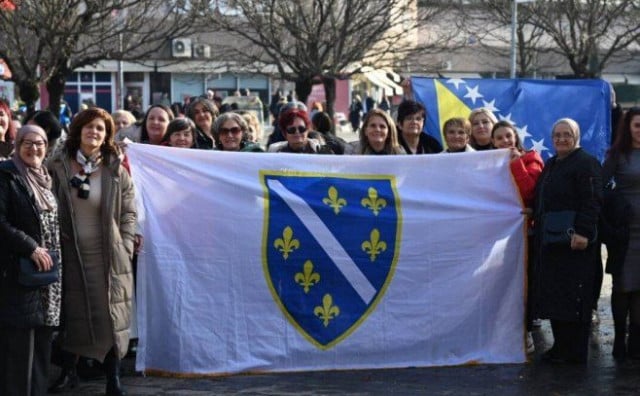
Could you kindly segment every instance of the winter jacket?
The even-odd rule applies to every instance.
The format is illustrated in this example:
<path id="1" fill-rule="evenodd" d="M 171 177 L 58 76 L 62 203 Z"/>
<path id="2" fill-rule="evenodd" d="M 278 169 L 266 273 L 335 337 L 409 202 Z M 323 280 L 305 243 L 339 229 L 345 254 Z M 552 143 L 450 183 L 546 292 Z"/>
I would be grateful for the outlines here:
<path id="1" fill-rule="evenodd" d="M 586 322 L 591 320 L 591 314 L 597 265 L 601 266 L 600 257 L 600 245 L 597 239 L 597 227 L 602 201 L 602 171 L 599 161 L 578 147 L 563 160 L 552 157 L 546 164 L 536 186 L 534 204 L 536 264 L 534 275 L 534 283 L 536 300 L 534 306 L 537 317 L 573 322 Z M 585 237 L 591 242 L 585 250 L 572 250 L 569 245 L 563 246 L 543 246 L 541 240 L 544 227 L 543 215 L 549 212 L 570 210 L 575 212 L 574 232 Z"/>
<path id="2" fill-rule="evenodd" d="M 0 163 L 0 253 L 0 308 L 0 324 L 20 328 L 30 328 L 44 325 L 45 313 L 41 298 L 41 291 L 37 288 L 27 288 L 18 284 L 18 258 L 23 257 L 29 257 L 41 243 L 42 235 L 39 212 L 36 205 L 33 193 L 19 173 L 13 162 L 9 160 Z"/>
<path id="3" fill-rule="evenodd" d="M 64 346 L 76 351 L 83 346 L 95 344 L 94 325 L 92 321 L 92 311 L 98 309 L 108 309 L 111 320 L 113 336 L 120 357 L 125 356 L 128 347 L 133 283 L 131 262 L 134 250 L 134 236 L 136 229 L 136 211 L 133 185 L 130 176 L 121 163 L 120 159 L 112 155 L 107 156 L 103 159 L 101 180 L 102 184 L 101 215 L 104 262 L 108 288 L 106 295 L 109 301 L 97 301 L 89 297 L 99 293 L 91 293 L 89 289 L 93 283 L 84 272 L 74 220 L 74 210 L 71 203 L 71 194 L 75 193 L 69 182 L 74 175 L 71 166 L 71 160 L 65 149 L 59 156 L 52 159 L 49 165 L 53 180 L 53 190 L 59 201 L 59 211 L 61 234 L 62 254 L 64 265 L 64 291 L 63 306 L 65 333 Z"/>

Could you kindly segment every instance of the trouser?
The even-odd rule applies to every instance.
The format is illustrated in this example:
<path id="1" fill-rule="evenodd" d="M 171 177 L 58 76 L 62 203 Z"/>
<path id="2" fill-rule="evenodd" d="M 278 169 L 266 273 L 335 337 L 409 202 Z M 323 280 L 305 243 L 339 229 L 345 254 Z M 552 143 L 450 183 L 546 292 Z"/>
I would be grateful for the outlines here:
<path id="1" fill-rule="evenodd" d="M 615 337 L 619 344 L 624 345 L 627 331 L 627 318 L 629 318 L 629 331 L 628 352 L 632 357 L 640 358 L 640 291 L 628 292 L 621 292 L 613 291 L 611 298 L 612 315 L 614 322 Z"/>
<path id="2" fill-rule="evenodd" d="M 0 395 L 7 396 L 38 396 L 47 394 L 48 377 L 51 354 L 51 346 L 53 327 L 40 327 L 28 329 L 9 327 L 0 327 Z"/>
<path id="3" fill-rule="evenodd" d="M 554 340 L 554 344 L 553 348 L 557 351 L 557 355 L 562 358 L 572 362 L 586 362 L 588 355 L 588 344 L 591 324 L 590 320 L 586 322 L 570 322 L 551 319 L 551 324 Z"/>

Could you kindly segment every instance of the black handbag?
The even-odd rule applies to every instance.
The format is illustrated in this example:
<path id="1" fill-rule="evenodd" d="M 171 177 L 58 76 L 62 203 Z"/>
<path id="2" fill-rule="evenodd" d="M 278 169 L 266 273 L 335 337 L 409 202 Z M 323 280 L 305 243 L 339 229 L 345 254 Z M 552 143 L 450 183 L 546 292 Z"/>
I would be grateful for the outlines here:
<path id="1" fill-rule="evenodd" d="M 572 236 L 575 232 L 574 225 L 576 215 L 576 211 L 565 210 L 567 211 L 555 211 L 544 213 L 542 217 L 542 224 L 543 228 L 542 233 L 542 246 L 570 246 Z"/>
<path id="2" fill-rule="evenodd" d="M 40 287 L 48 285 L 59 280 L 59 272 L 60 258 L 58 253 L 53 251 L 48 251 L 49 254 L 53 262 L 53 265 L 51 269 L 47 271 L 39 271 L 37 266 L 31 258 L 20 257 L 19 262 L 19 268 L 18 281 L 22 286 L 31 287 Z"/>

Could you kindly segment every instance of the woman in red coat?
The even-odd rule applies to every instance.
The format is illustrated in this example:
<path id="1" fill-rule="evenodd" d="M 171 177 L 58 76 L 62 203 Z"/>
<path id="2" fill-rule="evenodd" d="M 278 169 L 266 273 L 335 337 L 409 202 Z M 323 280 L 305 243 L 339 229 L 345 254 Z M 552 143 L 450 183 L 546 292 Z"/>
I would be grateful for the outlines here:
<path id="1" fill-rule="evenodd" d="M 532 208 L 537 180 L 542 172 L 544 164 L 542 158 L 535 150 L 525 151 L 522 145 L 514 125 L 506 121 L 500 121 L 493 125 L 491 134 L 493 147 L 500 149 L 509 149 L 511 154 L 510 169 L 519 190 L 523 205 L 527 208 Z M 526 318 L 527 334 L 527 352 L 533 352 L 534 348 L 533 339 L 531 335 L 531 331 L 533 326 L 533 321 L 531 305 L 533 289 L 532 280 L 534 258 L 532 257 L 533 236 L 532 232 L 529 232 L 529 242 L 527 275 L 528 281 L 527 316 Z M 528 231 L 532 231 L 531 226 Z"/>
<path id="2" fill-rule="evenodd" d="M 535 186 L 544 166 L 544 162 L 540 156 L 535 150 L 525 151 L 522 145 L 519 137 L 513 124 L 506 121 L 499 121 L 493 126 L 492 133 L 492 143 L 495 148 L 500 149 L 509 149 L 511 152 L 511 160 L 510 167 L 518 188 L 525 207 L 530 208 L 533 202 Z"/>

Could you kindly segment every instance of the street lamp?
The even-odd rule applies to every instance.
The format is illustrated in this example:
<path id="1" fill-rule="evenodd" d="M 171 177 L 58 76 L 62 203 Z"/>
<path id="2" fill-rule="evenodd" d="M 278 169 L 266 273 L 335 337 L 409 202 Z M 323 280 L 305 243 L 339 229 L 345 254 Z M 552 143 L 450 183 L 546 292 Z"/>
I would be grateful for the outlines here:
<path id="1" fill-rule="evenodd" d="M 510 64 L 510 78 L 515 80 L 516 76 L 516 41 L 517 19 L 517 3 L 523 3 L 532 2 L 536 0 L 512 0 L 512 10 L 511 33 Z"/>

